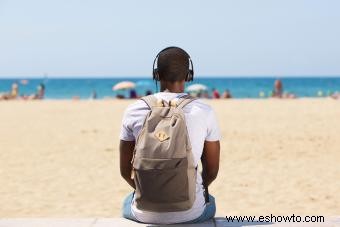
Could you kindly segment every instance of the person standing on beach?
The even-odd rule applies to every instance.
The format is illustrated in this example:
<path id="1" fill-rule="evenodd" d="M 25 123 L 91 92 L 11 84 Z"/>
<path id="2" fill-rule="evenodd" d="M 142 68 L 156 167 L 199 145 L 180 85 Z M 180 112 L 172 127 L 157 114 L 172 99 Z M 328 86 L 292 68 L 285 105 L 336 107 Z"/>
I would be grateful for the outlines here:
<path id="1" fill-rule="evenodd" d="M 161 104 L 165 102 L 169 104 L 175 102 L 175 108 L 182 108 L 185 120 L 189 142 L 191 146 L 191 156 L 196 168 L 194 168 L 196 179 L 194 183 L 194 200 L 190 207 L 180 211 L 160 211 L 141 209 L 136 205 L 136 191 L 130 194 L 125 198 L 123 206 L 123 217 L 138 222 L 160 224 L 189 223 L 198 223 L 203 222 L 214 217 L 216 211 L 215 200 L 208 192 L 208 186 L 216 179 L 219 168 L 220 146 L 220 134 L 216 118 L 214 112 L 210 106 L 198 99 L 193 99 L 184 92 L 185 82 L 193 80 L 193 67 L 190 57 L 183 49 L 176 47 L 170 47 L 161 51 L 156 57 L 154 64 L 153 74 L 156 81 L 160 81 L 160 91 L 151 96 L 146 96 L 160 100 Z M 142 129 L 145 119 L 150 112 L 150 108 L 145 100 L 138 100 L 127 108 L 124 114 L 122 122 L 122 127 L 120 135 L 120 171 L 122 176 L 131 187 L 135 190 L 139 187 L 134 179 L 134 170 L 132 164 L 138 157 L 134 156 L 135 145 Z M 176 104 L 181 102 L 185 99 L 190 99 L 183 108 Z M 176 184 L 179 188 L 183 185 L 187 185 L 187 181 L 192 179 L 185 178 L 182 183 Z M 197 168 L 200 160 L 202 164 L 202 173 L 199 173 Z M 148 183 L 149 187 L 159 183 L 152 179 Z M 169 198 L 162 198 L 165 204 Z M 184 133 L 182 131 L 178 138 L 183 137 Z M 160 135 L 162 139 L 167 139 L 164 135 Z M 157 67 L 155 70 L 155 63 L 157 60 Z M 156 192 L 155 199 L 157 198 Z"/>
<path id="2" fill-rule="evenodd" d="M 272 93 L 272 97 L 281 98 L 283 97 L 283 85 L 281 80 L 280 79 L 276 79 L 278 80 L 275 80 L 274 84 L 274 88 Z"/>

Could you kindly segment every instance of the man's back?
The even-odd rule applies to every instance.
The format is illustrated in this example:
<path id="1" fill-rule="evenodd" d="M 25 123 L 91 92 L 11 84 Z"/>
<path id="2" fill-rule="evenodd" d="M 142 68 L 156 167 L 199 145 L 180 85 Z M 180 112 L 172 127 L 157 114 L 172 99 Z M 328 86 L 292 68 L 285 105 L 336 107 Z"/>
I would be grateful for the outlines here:
<path id="1" fill-rule="evenodd" d="M 199 100 L 195 100 L 183 108 L 185 116 L 189 138 L 191 143 L 195 166 L 197 166 L 201 158 L 205 141 L 218 141 L 220 137 L 215 115 L 210 106 Z M 191 209 L 185 211 L 175 212 L 150 212 L 137 209 L 133 203 L 132 206 L 132 212 L 137 219 L 143 222 L 156 223 L 174 223 L 183 222 L 195 219 L 201 215 L 205 207 L 204 192 L 201 175 L 198 173 L 196 185 L 196 199 Z M 136 141 L 143 124 L 145 117 L 150 110 L 144 101 L 139 100 L 127 108 L 124 115 L 120 139 L 126 141 Z M 184 93 L 179 93 L 161 92 L 155 94 L 155 97 L 167 101 L 175 99 L 187 95 Z"/>

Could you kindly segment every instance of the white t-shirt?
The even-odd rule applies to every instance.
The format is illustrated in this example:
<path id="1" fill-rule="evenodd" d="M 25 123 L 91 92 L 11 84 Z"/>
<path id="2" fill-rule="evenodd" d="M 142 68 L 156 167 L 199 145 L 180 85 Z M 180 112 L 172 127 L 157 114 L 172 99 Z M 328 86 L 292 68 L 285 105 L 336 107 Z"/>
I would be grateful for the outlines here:
<path id="1" fill-rule="evenodd" d="M 215 114 L 211 107 L 200 100 L 194 100 L 183 108 L 185 116 L 189 138 L 191 142 L 195 165 L 198 165 L 203 151 L 204 141 L 216 141 L 220 140 L 220 134 Z M 132 208 L 132 212 L 136 219 L 142 222 L 160 224 L 169 224 L 189 221 L 198 218 L 203 212 L 205 208 L 204 190 L 202 184 L 202 179 L 201 174 L 197 173 L 196 192 L 196 199 L 191 209 L 185 211 L 175 212 L 152 212 L 139 210 L 135 205 L 133 198 Z M 128 106 L 123 116 L 122 127 L 120 135 L 120 139 L 126 141 L 135 141 L 142 127 L 142 125 L 147 114 L 150 110 L 144 101 L 138 99 L 138 101 Z M 154 94 L 156 98 L 168 101 L 187 95 L 186 93 L 180 93 L 160 92 L 155 94 Z"/>

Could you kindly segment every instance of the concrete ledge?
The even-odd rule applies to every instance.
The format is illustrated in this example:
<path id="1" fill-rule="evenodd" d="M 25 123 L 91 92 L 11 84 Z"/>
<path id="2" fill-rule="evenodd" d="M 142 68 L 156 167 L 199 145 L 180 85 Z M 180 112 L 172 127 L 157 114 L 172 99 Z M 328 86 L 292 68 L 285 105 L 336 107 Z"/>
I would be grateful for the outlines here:
<path id="1" fill-rule="evenodd" d="M 161 226 L 167 226 L 165 225 L 158 225 L 140 224 L 121 218 L 94 218 L 72 219 L 67 219 L 31 218 L 15 218 L 13 219 L 0 219 L 0 227 L 117 227 L 124 227 Z M 229 222 L 224 218 L 217 218 L 205 223 L 197 224 L 193 224 L 169 225 L 172 227 L 184 226 L 187 227 L 211 227 L 215 226 L 220 227 L 236 227 L 249 226 L 256 227 L 273 226 L 277 227 L 284 226 L 294 226 L 298 227 L 303 226 L 313 226 L 317 227 L 322 226 L 340 226 L 340 217 L 334 217 L 326 218 L 325 223 L 270 223 L 248 222 Z"/>

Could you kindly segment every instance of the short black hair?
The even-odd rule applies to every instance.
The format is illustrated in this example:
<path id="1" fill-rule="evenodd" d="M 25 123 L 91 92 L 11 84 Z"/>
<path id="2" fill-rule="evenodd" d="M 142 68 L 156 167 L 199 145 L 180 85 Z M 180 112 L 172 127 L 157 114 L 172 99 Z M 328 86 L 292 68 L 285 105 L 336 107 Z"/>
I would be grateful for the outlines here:
<path id="1" fill-rule="evenodd" d="M 176 47 L 172 47 L 161 52 L 159 55 L 157 63 L 157 67 L 160 80 L 168 81 L 172 82 L 186 80 L 187 77 L 189 72 L 189 56 L 183 49 Z"/>

